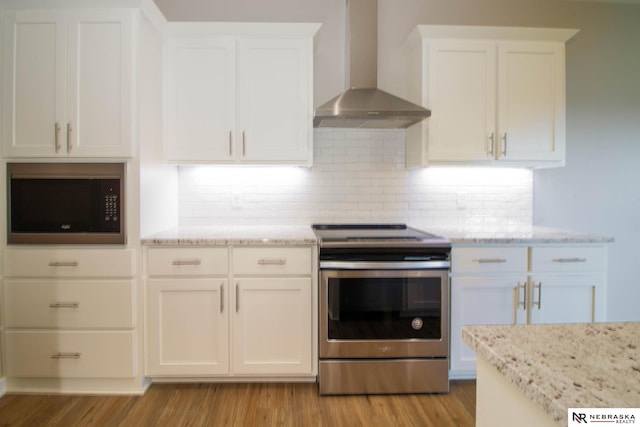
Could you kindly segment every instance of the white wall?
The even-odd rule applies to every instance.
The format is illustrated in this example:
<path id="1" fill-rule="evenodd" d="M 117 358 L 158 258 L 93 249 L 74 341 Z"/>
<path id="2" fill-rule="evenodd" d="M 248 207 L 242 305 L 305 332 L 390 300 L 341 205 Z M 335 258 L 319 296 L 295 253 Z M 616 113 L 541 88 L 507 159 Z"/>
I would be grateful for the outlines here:
<path id="1" fill-rule="evenodd" d="M 580 33 L 567 44 L 567 168 L 534 171 L 533 202 L 533 223 L 612 235 L 617 241 L 610 246 L 609 311 L 611 320 L 640 320 L 637 304 L 640 299 L 640 252 L 636 249 L 640 236 L 640 167 L 636 166 L 640 158 L 640 84 L 637 77 L 640 73 L 640 5 L 552 0 L 378 0 L 379 22 L 379 86 L 401 96 L 405 95 L 403 54 L 399 46 L 416 24 L 493 25 L 580 28 Z M 296 20 L 322 22 L 323 26 L 318 34 L 314 68 L 315 106 L 340 92 L 344 87 L 344 0 L 279 0 L 274 2 L 202 0 L 155 0 L 170 20 L 289 21 Z"/>
<path id="2" fill-rule="evenodd" d="M 252 0 L 154 0 L 169 21 L 208 21 L 231 22 L 312 22 L 323 23 L 314 40 L 314 105 L 318 106 L 340 93 L 344 88 L 345 83 L 344 60 L 345 32 L 345 0 L 272 0 L 268 1 Z"/>

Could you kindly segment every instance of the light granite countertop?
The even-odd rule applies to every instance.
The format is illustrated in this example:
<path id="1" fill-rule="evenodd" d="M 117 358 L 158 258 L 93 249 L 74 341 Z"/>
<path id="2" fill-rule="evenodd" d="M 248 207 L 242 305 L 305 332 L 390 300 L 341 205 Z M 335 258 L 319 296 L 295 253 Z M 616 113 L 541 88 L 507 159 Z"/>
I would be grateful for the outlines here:
<path id="1" fill-rule="evenodd" d="M 310 226 L 280 226 L 268 225 L 270 226 L 205 226 L 179 227 L 168 230 L 143 238 L 142 243 L 146 245 L 224 245 L 314 245 L 318 242 Z"/>
<path id="2" fill-rule="evenodd" d="M 316 237 L 310 225 L 226 225 L 222 226 L 187 226 L 177 227 L 148 236 L 142 237 L 142 243 L 148 245 L 280 245 L 313 244 L 317 243 Z M 609 243 L 615 240 L 611 237 L 536 226 L 528 227 L 522 227 L 508 231 L 482 232 L 473 229 L 455 228 L 443 228 L 410 224 L 411 227 L 444 237 L 454 244 L 525 244 L 548 243 L 552 244 L 575 243 Z"/>
<path id="3" fill-rule="evenodd" d="M 596 234 L 572 231 L 539 226 L 522 227 L 518 227 L 511 230 L 495 231 L 479 231 L 471 229 L 459 228 L 420 227 L 416 226 L 415 228 L 445 237 L 454 244 L 554 244 L 573 243 L 577 244 L 610 243 L 614 241 L 613 237 Z"/>
<path id="4" fill-rule="evenodd" d="M 480 326 L 465 326 L 462 331 L 463 339 L 477 354 L 495 368 L 560 425 L 566 425 L 567 409 L 591 407 L 606 408 L 640 408 L 640 322 L 634 323 L 607 323 L 550 325 Z"/>

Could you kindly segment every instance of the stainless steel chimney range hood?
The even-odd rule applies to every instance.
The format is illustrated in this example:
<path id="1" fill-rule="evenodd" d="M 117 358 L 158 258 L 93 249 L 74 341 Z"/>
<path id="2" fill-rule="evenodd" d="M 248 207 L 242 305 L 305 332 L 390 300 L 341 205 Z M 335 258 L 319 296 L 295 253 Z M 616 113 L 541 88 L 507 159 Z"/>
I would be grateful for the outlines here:
<path id="1" fill-rule="evenodd" d="M 381 129 L 406 128 L 430 116 L 429 110 L 390 94 L 377 88 L 377 0 L 347 0 L 347 25 L 346 40 L 347 50 L 346 54 L 347 78 L 350 88 L 316 109 L 314 120 L 314 128 L 376 128 Z"/>

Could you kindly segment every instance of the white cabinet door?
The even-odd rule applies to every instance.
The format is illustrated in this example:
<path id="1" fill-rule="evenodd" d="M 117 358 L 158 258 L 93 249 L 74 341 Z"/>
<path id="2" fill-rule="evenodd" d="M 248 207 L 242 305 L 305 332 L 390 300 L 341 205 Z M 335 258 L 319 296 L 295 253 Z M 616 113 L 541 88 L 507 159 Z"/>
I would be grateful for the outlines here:
<path id="1" fill-rule="evenodd" d="M 116 156 L 130 156 L 132 143 L 132 104 L 133 40 L 132 36 L 133 12 L 126 10 L 96 12 L 24 11 L 6 14 L 4 30 L 4 94 L 4 115 L 6 126 L 3 134 L 5 155 L 30 157 L 71 156 L 85 157 Z"/>
<path id="2" fill-rule="evenodd" d="M 95 12 L 81 11 L 69 13 L 67 26 L 68 30 L 67 39 L 68 46 L 67 93 L 66 152 L 72 156 L 130 156 L 132 143 L 132 94 L 133 58 L 132 17 L 131 12 L 114 10 Z"/>
<path id="3" fill-rule="evenodd" d="M 33 12 L 7 13 L 4 23 L 4 39 L 3 58 L 4 62 L 3 91 L 3 103 L 4 127 L 2 135 L 5 155 L 22 156 L 47 155 L 56 155 L 56 134 L 60 145 L 62 141 L 62 130 L 56 132 L 56 126 L 60 127 L 65 126 L 66 72 L 65 54 L 66 48 L 66 38 L 65 16 L 63 12 Z"/>
<path id="4" fill-rule="evenodd" d="M 496 51 L 494 42 L 480 41 L 438 41 L 429 44 L 429 95 L 423 103 L 433 110 L 428 126 L 428 161 L 482 161 L 493 160 L 492 140 L 495 136 L 496 110 Z"/>
<path id="5" fill-rule="evenodd" d="M 605 278 L 603 274 L 592 274 L 590 275 L 532 275 L 532 281 L 530 312 L 530 323 L 535 324 L 562 323 L 587 323 L 597 321 L 604 321 L 603 317 L 605 300 L 604 289 Z"/>
<path id="6" fill-rule="evenodd" d="M 237 280 L 235 292 L 235 310 L 233 324 L 233 372 L 237 374 L 256 375 L 269 375 L 310 374 L 312 370 L 311 362 L 312 358 L 311 301 L 311 278 L 286 278 L 252 279 L 244 278 Z"/>
<path id="7" fill-rule="evenodd" d="M 235 143 L 238 139 L 236 132 L 236 56 L 235 41 L 230 38 L 213 38 L 209 39 L 181 39 L 169 40 L 167 48 L 167 76 L 166 80 L 167 96 L 167 138 L 165 146 L 167 158 L 171 160 L 230 161 L 235 158 L 237 150 Z"/>
<path id="8" fill-rule="evenodd" d="M 564 43 L 526 42 L 503 42 L 498 45 L 498 133 L 500 140 L 498 157 L 505 161 L 563 161 L 565 153 L 565 110 Z"/>
<path id="9" fill-rule="evenodd" d="M 272 161 L 302 163 L 307 162 L 311 153 L 312 129 L 312 96 L 311 39 L 239 39 L 238 44 L 238 119 L 241 144 L 239 156 L 244 161 Z"/>
<path id="10" fill-rule="evenodd" d="M 147 340 L 148 358 L 147 375 L 183 376 L 227 374 L 229 370 L 229 353 L 227 280 L 221 278 L 191 279 L 152 279 L 148 281 L 148 298 L 147 307 L 148 313 Z"/>
<path id="11" fill-rule="evenodd" d="M 471 277 L 455 277 L 451 279 L 452 298 L 451 303 L 451 371 L 458 375 L 473 374 L 475 370 L 475 352 L 462 341 L 462 327 L 468 325 L 497 325 L 521 323 L 526 322 L 526 314 L 523 308 L 518 303 L 523 300 L 524 288 L 518 288 L 518 284 L 522 285 L 526 284 L 526 274 L 522 277 L 517 276 Z"/>

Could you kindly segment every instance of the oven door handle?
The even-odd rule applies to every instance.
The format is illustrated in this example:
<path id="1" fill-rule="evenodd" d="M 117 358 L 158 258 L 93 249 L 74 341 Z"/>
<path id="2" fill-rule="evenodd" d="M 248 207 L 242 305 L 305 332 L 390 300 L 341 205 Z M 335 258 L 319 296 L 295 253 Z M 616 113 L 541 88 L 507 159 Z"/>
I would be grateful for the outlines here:
<path id="1" fill-rule="evenodd" d="M 404 270 L 427 269 L 448 269 L 450 265 L 450 261 L 411 261 L 405 262 L 401 261 L 395 262 L 345 261 L 320 261 L 320 269 L 334 269 L 357 270 L 369 269 L 386 270 Z"/>

